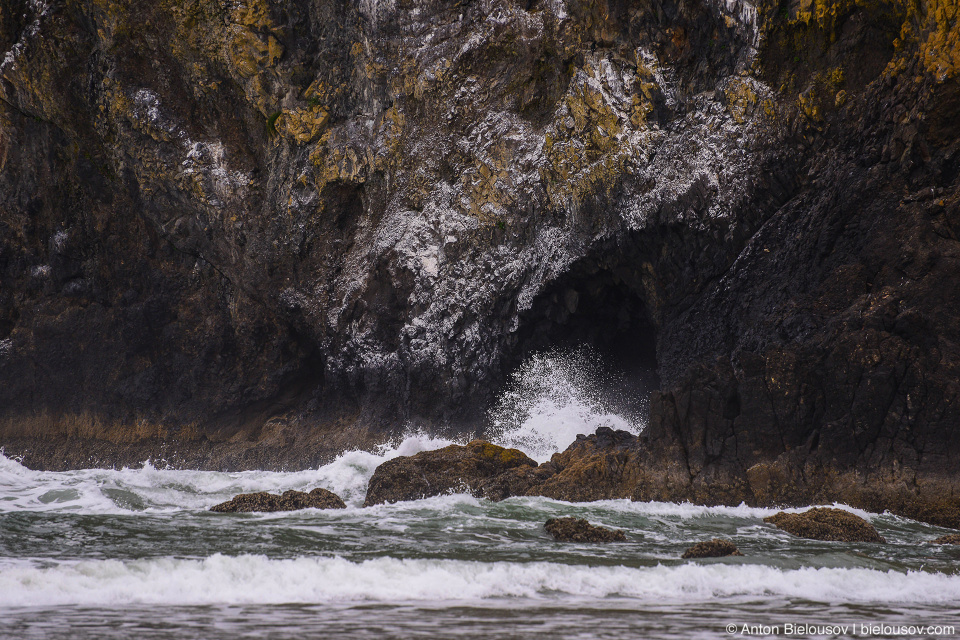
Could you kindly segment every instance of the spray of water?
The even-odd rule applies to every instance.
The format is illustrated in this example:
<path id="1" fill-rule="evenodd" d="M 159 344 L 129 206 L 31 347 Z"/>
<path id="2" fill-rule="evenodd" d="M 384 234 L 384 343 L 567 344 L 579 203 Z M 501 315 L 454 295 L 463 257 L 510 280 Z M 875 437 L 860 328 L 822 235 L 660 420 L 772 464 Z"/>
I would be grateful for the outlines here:
<path id="1" fill-rule="evenodd" d="M 516 370 L 490 413 L 490 439 L 499 444 L 520 449 L 539 462 L 547 461 L 553 453 L 564 449 L 575 440 L 577 435 L 593 433 L 598 427 L 605 426 L 638 434 L 645 425 L 646 389 L 630 387 L 623 374 L 608 366 L 596 352 L 585 346 L 573 349 L 553 350 L 532 355 Z"/>
<path id="2" fill-rule="evenodd" d="M 138 511 L 165 512 L 186 508 L 204 510 L 241 492 L 261 491 L 280 492 L 288 489 L 307 490 L 319 486 L 332 490 L 352 506 L 361 506 L 368 482 L 377 467 L 385 461 L 453 444 L 450 440 L 411 430 L 374 451 L 349 450 L 317 469 L 285 473 L 258 471 L 227 473 L 165 469 L 146 462 L 141 469 L 88 469 L 56 473 L 32 471 L 0 453 L 0 513 L 19 510 L 42 511 L 77 510 L 102 513 Z M 491 429 L 486 437 L 497 444 L 518 448 L 540 463 L 548 460 L 553 453 L 564 450 L 580 434 L 588 434 L 603 426 L 639 433 L 644 425 L 643 400 L 644 390 L 632 385 L 587 347 L 572 350 L 543 352 L 532 356 L 515 372 L 490 414 Z"/>

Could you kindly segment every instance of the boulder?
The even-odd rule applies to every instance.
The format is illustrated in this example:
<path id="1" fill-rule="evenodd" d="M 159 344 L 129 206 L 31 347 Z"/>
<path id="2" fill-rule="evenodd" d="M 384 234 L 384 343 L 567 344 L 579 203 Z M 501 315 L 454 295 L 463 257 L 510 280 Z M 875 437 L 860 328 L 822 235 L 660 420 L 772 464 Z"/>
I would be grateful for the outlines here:
<path id="1" fill-rule="evenodd" d="M 498 500 L 514 495 L 522 495 L 539 480 L 537 473 L 538 464 L 519 450 L 501 447 L 482 440 L 475 440 L 466 445 L 451 445 L 437 450 L 421 452 L 413 456 L 398 457 L 383 463 L 375 471 L 369 482 L 364 507 L 384 503 L 418 499 L 455 492 L 467 492 L 477 497 Z"/>
<path id="2" fill-rule="evenodd" d="M 945 544 L 960 545 L 960 534 L 950 534 L 939 537 L 931 542 L 933 544 Z"/>
<path id="3" fill-rule="evenodd" d="M 549 464 L 554 473 L 544 475 L 542 482 L 527 490 L 528 495 L 540 495 L 559 500 L 578 502 L 632 497 L 640 468 L 637 463 L 638 437 L 628 432 L 600 426 L 593 435 L 578 435 L 576 440 L 563 452 L 554 454 Z"/>
<path id="4" fill-rule="evenodd" d="M 209 511 L 226 513 L 241 512 L 266 512 L 289 511 L 309 508 L 324 509 L 342 509 L 347 507 L 339 496 L 325 489 L 316 488 L 308 493 L 291 490 L 285 491 L 281 496 L 264 492 L 240 494 L 228 501 L 211 507 Z"/>
<path id="5" fill-rule="evenodd" d="M 787 532 L 804 538 L 827 541 L 886 543 L 884 539 L 869 522 L 849 512 L 833 508 L 813 508 L 801 513 L 792 513 L 780 512 L 772 516 L 766 517 L 764 521 L 770 523 Z"/>
<path id="6" fill-rule="evenodd" d="M 546 520 L 545 528 L 557 541 L 566 542 L 626 542 L 625 532 L 619 530 L 613 530 L 590 524 L 587 520 L 573 517 L 563 517 Z"/>
<path id="7" fill-rule="evenodd" d="M 743 556 L 734 543 L 728 540 L 718 539 L 712 539 L 712 540 L 700 542 L 687 549 L 680 558 L 684 559 L 707 558 L 735 556 Z"/>

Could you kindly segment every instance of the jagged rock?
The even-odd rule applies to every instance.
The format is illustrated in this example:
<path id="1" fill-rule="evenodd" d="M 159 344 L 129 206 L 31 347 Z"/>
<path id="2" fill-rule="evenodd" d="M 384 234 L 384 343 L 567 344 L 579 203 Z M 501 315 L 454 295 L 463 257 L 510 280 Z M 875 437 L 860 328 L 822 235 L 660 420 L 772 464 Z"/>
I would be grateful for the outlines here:
<path id="1" fill-rule="evenodd" d="M 320 509 L 342 509 L 347 507 L 339 496 L 323 488 L 315 488 L 308 493 L 293 490 L 289 490 L 280 495 L 271 494 L 266 492 L 259 492 L 247 494 L 240 494 L 228 501 L 211 507 L 210 511 L 227 513 L 238 512 L 266 512 L 289 511 L 311 508 Z"/>
<path id="2" fill-rule="evenodd" d="M 730 541 L 721 539 L 712 539 L 712 540 L 700 542 L 687 549 L 680 558 L 685 559 L 710 558 L 732 556 L 743 556 L 734 543 Z"/>
<path id="3" fill-rule="evenodd" d="M 625 533 L 620 530 L 613 530 L 590 524 L 587 520 L 573 517 L 549 518 L 544 525 L 547 532 L 551 534 L 557 541 L 566 542 L 621 542 L 626 541 Z"/>
<path id="4" fill-rule="evenodd" d="M 869 522 L 847 511 L 831 508 L 813 508 L 801 513 L 792 513 L 782 512 L 766 517 L 764 521 L 770 523 L 787 532 L 800 537 L 818 540 L 829 541 L 886 543 L 884 539 Z"/>
<path id="5" fill-rule="evenodd" d="M 628 432 L 600 426 L 594 434 L 587 436 L 581 435 L 564 451 L 553 456 L 550 462 L 552 473 L 544 476 L 542 482 L 528 489 L 529 495 L 541 495 L 559 500 L 574 502 L 631 497 L 639 470 L 637 459 L 638 438 Z"/>
<path id="6" fill-rule="evenodd" d="M 960 534 L 949 534 L 937 538 L 931 541 L 931 544 L 939 544 L 943 545 L 947 544 L 954 545 L 960 545 Z"/>
<path id="7" fill-rule="evenodd" d="M 497 446 L 482 440 L 475 440 L 466 445 L 451 445 L 437 450 L 421 452 L 413 456 L 393 458 L 378 466 L 369 482 L 364 506 L 407 500 L 412 500 L 454 492 L 464 491 L 479 497 L 497 500 L 513 495 L 522 495 L 535 480 L 538 464 L 520 451 Z"/>

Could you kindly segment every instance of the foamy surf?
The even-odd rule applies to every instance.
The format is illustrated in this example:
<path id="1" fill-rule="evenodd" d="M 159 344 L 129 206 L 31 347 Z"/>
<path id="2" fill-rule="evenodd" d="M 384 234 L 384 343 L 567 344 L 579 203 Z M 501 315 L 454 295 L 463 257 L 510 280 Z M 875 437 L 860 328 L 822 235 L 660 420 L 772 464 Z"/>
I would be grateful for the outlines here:
<path id="1" fill-rule="evenodd" d="M 253 471 L 228 473 L 169 469 L 148 460 L 139 469 L 88 469 L 64 472 L 35 472 L 0 454 L 0 512 L 74 510 L 89 513 L 120 513 L 134 511 L 158 513 L 189 509 L 204 510 L 239 493 L 262 491 L 277 493 L 287 490 L 309 490 L 318 486 L 337 493 L 350 507 L 362 505 L 368 483 L 377 466 L 390 459 L 444 447 L 455 441 L 419 432 L 409 432 L 374 451 L 350 450 L 317 469 L 294 472 Z M 601 425 L 637 433 L 645 426 L 640 418 L 626 409 L 631 402 L 604 394 L 603 389 L 612 385 L 605 377 L 603 363 L 587 349 L 534 354 L 518 370 L 491 415 L 490 440 L 499 445 L 521 449 L 540 463 L 570 445 L 579 434 L 591 434 Z"/>
<path id="2" fill-rule="evenodd" d="M 0 567 L 0 606 L 167 604 L 265 604 L 351 602 L 473 601 L 493 598 L 562 599 L 634 598 L 644 601 L 715 603 L 717 599 L 739 597 L 784 597 L 824 603 L 947 603 L 960 601 L 960 577 L 927 573 L 838 568 L 783 570 L 761 565 L 718 564 L 642 567 L 572 565 L 537 562 L 528 563 L 384 558 L 356 562 L 334 557 L 304 557 L 293 559 L 271 559 L 260 555 L 226 556 L 217 554 L 203 559 L 92 560 L 44 566 L 26 562 Z"/>
<path id="3" fill-rule="evenodd" d="M 464 637 L 596 637 L 599 623 L 609 638 L 670 638 L 679 627 L 690 637 L 716 637 L 718 610 L 741 618 L 801 612 L 813 624 L 826 615 L 852 620 L 871 610 L 870 622 L 899 622 L 904 611 L 924 610 L 941 622 L 953 621 L 960 596 L 960 548 L 924 544 L 945 531 L 887 514 L 872 514 L 835 504 L 870 519 L 890 544 L 865 546 L 798 539 L 762 522 L 777 509 L 610 500 L 575 504 L 538 497 L 518 497 L 495 503 L 461 494 L 362 508 L 366 487 L 377 466 L 390 459 L 448 446 L 452 441 L 420 433 L 408 433 L 374 451 L 348 451 L 320 468 L 295 472 L 222 472 L 174 470 L 149 462 L 136 469 L 38 472 L 0 455 L 0 612 L 0 639 L 127 638 L 132 624 L 139 637 L 233 640 L 283 625 L 312 637 L 450 637 L 452 629 L 470 628 Z M 601 389 L 605 382 L 575 354 L 537 354 L 521 369 L 493 415 L 492 442 L 519 448 L 541 462 L 600 425 L 640 433 L 644 420 Z M 348 509 L 260 514 L 215 514 L 208 508 L 239 493 L 313 489 L 326 488 L 345 498 Z M 627 542 L 600 546 L 556 543 L 543 529 L 545 519 L 568 515 L 627 532 Z M 686 546 L 715 537 L 731 538 L 746 556 L 694 562 L 679 560 Z M 160 618 L 170 622 L 166 631 L 156 626 Z"/>
<path id="4" fill-rule="evenodd" d="M 153 513 L 189 509 L 204 510 L 237 494 L 261 491 L 277 493 L 287 490 L 309 490 L 316 487 L 326 488 L 341 496 L 349 505 L 359 506 L 363 501 L 368 481 L 377 467 L 387 460 L 449 445 L 452 441 L 413 432 L 375 452 L 349 451 L 317 469 L 294 472 L 250 471 L 229 473 L 158 468 L 148 460 L 138 469 L 87 469 L 63 472 L 41 472 L 28 469 L 19 463 L 0 454 L 0 511 L 48 511 L 73 510 L 91 513 L 118 513 L 137 511 Z"/>
<path id="5" fill-rule="evenodd" d="M 611 393 L 611 389 L 625 389 L 597 355 L 586 348 L 533 354 L 514 372 L 509 383 L 490 412 L 490 440 L 497 444 L 522 450 L 539 463 L 545 462 L 556 452 L 563 450 L 576 440 L 577 435 L 594 433 L 601 425 L 638 434 L 645 425 L 642 413 L 644 390 L 636 390 L 631 398 Z"/>

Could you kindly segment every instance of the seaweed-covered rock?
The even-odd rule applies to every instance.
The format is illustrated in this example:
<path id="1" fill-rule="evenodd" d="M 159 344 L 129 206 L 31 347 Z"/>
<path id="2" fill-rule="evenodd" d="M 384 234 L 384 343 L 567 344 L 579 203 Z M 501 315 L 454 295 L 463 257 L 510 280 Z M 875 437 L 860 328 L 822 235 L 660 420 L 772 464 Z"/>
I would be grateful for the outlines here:
<path id="1" fill-rule="evenodd" d="M 712 540 L 700 542 L 687 549 L 680 558 L 684 559 L 707 558 L 735 556 L 743 556 L 734 543 L 728 540 L 718 539 L 710 539 Z"/>
<path id="2" fill-rule="evenodd" d="M 228 501 L 211 507 L 209 511 L 230 513 L 237 512 L 266 512 L 289 511 L 309 508 L 324 509 L 342 509 L 347 506 L 339 496 L 323 488 L 315 488 L 308 493 L 292 490 L 285 491 L 281 496 L 264 492 L 240 494 Z"/>
<path id="3" fill-rule="evenodd" d="M 766 517 L 764 521 L 770 523 L 787 532 L 800 537 L 826 541 L 886 543 L 884 539 L 869 522 L 847 511 L 826 507 L 822 508 L 813 508 L 801 513 L 792 513 L 780 512 L 772 516 Z"/>
<path id="4" fill-rule="evenodd" d="M 481 497 L 496 500 L 523 493 L 536 480 L 528 475 L 539 465 L 519 450 L 501 447 L 482 440 L 475 440 L 466 445 L 451 445 L 437 450 L 421 452 L 413 456 L 398 457 L 383 463 L 375 471 L 369 483 L 364 506 L 422 498 L 462 491 Z"/>
<path id="5" fill-rule="evenodd" d="M 939 537 L 931 542 L 933 544 L 939 544 L 943 545 L 947 544 L 956 545 L 960 545 L 960 534 L 950 534 Z"/>
<path id="6" fill-rule="evenodd" d="M 622 542 L 626 541 L 625 533 L 620 530 L 613 530 L 590 524 L 587 520 L 573 517 L 549 518 L 543 527 L 558 541 L 565 542 Z"/>

